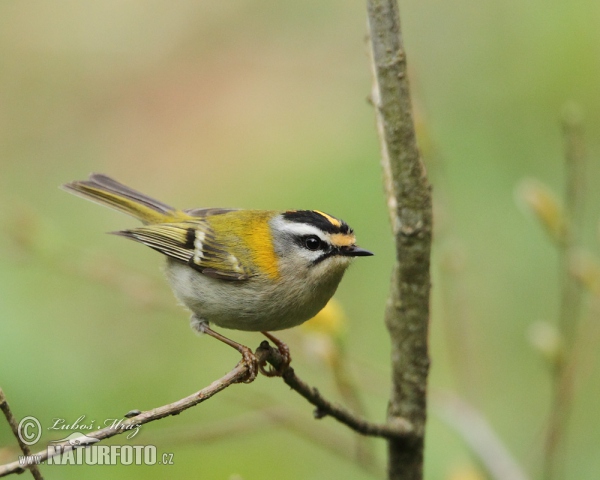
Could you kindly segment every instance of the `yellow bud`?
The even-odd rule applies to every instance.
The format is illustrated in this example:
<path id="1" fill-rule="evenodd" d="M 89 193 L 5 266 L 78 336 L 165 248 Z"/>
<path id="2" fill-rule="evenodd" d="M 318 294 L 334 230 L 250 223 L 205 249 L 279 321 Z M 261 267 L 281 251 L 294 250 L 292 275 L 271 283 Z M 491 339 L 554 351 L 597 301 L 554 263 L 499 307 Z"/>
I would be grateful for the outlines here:
<path id="1" fill-rule="evenodd" d="M 331 299 L 325 307 L 313 318 L 301 326 L 301 330 L 304 335 L 304 341 L 306 353 L 309 357 L 318 359 L 328 364 L 333 365 L 337 365 L 342 357 L 342 337 L 347 318 L 343 309 L 338 301 Z"/>
<path id="2" fill-rule="evenodd" d="M 600 296 L 600 265 L 596 257 L 589 252 L 582 250 L 578 250 L 570 254 L 570 272 L 576 280 L 580 282 L 582 286 L 590 292 Z"/>
<path id="3" fill-rule="evenodd" d="M 457 467 L 453 468 L 447 477 L 447 480 L 485 480 L 486 476 L 478 469 L 472 465 L 464 465 Z"/>
<path id="4" fill-rule="evenodd" d="M 559 366 L 564 359 L 564 343 L 559 331 L 554 325 L 544 321 L 538 321 L 531 325 L 529 329 L 529 339 L 534 348 L 539 352 L 549 365 L 554 366 Z"/>
<path id="5" fill-rule="evenodd" d="M 517 195 L 520 201 L 524 203 L 525 207 L 533 213 L 546 229 L 553 239 L 558 242 L 564 242 L 566 237 L 568 223 L 563 209 L 560 203 L 552 191 L 544 184 L 536 180 L 524 180 L 517 189 Z"/>
<path id="6" fill-rule="evenodd" d="M 328 303 L 317 315 L 307 322 L 306 322 L 301 326 L 305 331 L 310 332 L 325 334 L 333 337 L 337 337 L 343 333 L 347 318 L 344 311 L 339 302 L 332 298 Z"/>
<path id="7" fill-rule="evenodd" d="M 323 362 L 331 366 L 336 364 L 340 357 L 340 352 L 332 338 L 321 333 L 312 333 L 305 337 L 303 343 L 303 350 L 307 358 L 316 360 L 319 362 Z"/>

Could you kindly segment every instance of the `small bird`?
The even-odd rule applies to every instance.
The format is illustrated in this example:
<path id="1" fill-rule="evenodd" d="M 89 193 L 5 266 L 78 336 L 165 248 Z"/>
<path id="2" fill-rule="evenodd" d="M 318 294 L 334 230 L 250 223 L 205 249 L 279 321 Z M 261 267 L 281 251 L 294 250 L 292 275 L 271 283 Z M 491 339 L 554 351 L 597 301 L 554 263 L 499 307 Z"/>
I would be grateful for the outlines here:
<path id="1" fill-rule="evenodd" d="M 288 347 L 268 331 L 285 329 L 299 325 L 316 315 L 334 294 L 344 274 L 354 257 L 374 255 L 357 246 L 353 230 L 343 221 L 317 210 L 290 210 L 286 211 L 209 208 L 179 210 L 136 191 L 102 174 L 91 174 L 88 180 L 71 182 L 61 186 L 67 191 L 123 212 L 141 221 L 144 226 L 111 233 L 128 238 L 153 248 L 167 257 L 165 272 L 176 298 L 193 313 L 190 322 L 193 329 L 217 338 L 240 352 L 249 370 L 247 383 L 255 378 L 258 369 L 268 376 L 276 374 L 259 366 L 251 349 L 216 332 L 209 327 L 211 323 L 223 328 L 261 332 L 278 346 L 286 364 L 290 361 Z"/>

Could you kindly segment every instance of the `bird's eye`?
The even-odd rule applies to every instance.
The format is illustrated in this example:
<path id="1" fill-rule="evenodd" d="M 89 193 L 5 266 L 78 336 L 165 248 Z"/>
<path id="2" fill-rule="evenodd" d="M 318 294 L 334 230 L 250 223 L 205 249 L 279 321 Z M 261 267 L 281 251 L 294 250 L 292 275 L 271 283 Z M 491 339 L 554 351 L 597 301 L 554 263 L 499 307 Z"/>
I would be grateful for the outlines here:
<path id="1" fill-rule="evenodd" d="M 317 250 L 321 248 L 322 242 L 320 238 L 318 236 L 314 235 L 309 235 L 304 238 L 304 246 L 309 250 L 313 251 Z"/>

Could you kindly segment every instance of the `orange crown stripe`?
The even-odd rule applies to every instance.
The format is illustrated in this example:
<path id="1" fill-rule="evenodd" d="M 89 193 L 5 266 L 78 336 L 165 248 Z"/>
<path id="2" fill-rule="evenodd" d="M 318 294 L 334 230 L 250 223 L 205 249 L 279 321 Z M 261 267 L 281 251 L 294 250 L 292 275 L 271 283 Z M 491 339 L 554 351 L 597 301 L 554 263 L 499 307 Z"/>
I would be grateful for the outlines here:
<path id="1" fill-rule="evenodd" d="M 337 219 L 323 212 L 316 210 L 313 211 L 327 219 L 330 223 L 337 227 L 341 227 L 341 222 Z"/>

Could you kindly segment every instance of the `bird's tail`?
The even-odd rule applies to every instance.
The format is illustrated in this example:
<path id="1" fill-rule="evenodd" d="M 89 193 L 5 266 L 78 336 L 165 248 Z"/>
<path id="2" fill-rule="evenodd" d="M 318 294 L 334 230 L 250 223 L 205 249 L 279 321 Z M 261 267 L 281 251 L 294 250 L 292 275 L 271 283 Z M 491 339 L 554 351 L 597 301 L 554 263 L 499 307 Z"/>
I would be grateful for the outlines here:
<path id="1" fill-rule="evenodd" d="M 66 190 L 77 195 L 100 204 L 105 205 L 134 217 L 146 224 L 177 222 L 190 217 L 183 212 L 134 190 L 105 175 L 95 173 L 90 175 L 89 180 L 71 182 L 61 186 Z"/>

